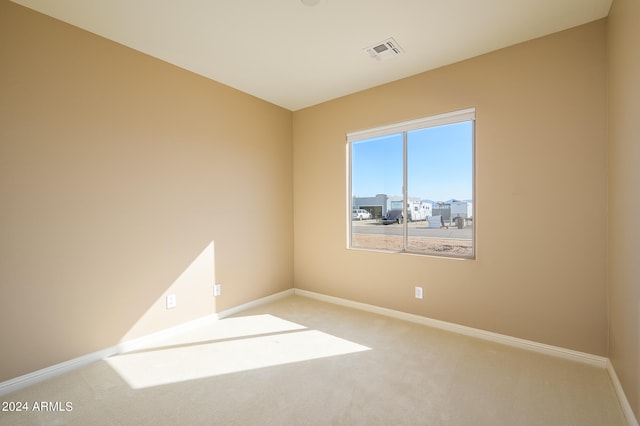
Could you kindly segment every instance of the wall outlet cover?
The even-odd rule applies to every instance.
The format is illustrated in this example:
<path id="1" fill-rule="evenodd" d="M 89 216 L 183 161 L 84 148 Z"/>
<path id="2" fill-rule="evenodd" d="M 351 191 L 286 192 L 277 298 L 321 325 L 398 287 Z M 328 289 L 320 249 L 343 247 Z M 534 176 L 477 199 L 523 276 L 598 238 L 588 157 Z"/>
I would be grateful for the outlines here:
<path id="1" fill-rule="evenodd" d="M 175 294 L 171 294 L 166 296 L 166 308 L 169 309 L 176 308 L 177 306 L 177 298 Z"/>

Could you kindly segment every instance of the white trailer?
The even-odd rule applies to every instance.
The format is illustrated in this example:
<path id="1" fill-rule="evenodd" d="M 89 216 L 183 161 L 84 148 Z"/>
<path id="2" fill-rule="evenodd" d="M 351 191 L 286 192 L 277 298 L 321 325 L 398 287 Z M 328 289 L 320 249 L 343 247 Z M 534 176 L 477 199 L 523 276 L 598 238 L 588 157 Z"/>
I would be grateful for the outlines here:
<path id="1" fill-rule="evenodd" d="M 432 207 L 431 203 L 428 203 L 420 201 L 410 201 L 408 205 L 409 216 L 412 221 L 422 221 L 427 220 L 428 217 L 432 215 Z"/>
<path id="2" fill-rule="evenodd" d="M 427 217 L 431 216 L 432 211 L 432 207 L 430 203 L 423 202 L 417 199 L 410 199 L 407 204 L 407 214 L 409 221 L 423 221 L 427 219 Z M 399 200 L 389 200 L 388 210 L 401 210 L 403 207 L 403 203 L 401 199 Z"/>

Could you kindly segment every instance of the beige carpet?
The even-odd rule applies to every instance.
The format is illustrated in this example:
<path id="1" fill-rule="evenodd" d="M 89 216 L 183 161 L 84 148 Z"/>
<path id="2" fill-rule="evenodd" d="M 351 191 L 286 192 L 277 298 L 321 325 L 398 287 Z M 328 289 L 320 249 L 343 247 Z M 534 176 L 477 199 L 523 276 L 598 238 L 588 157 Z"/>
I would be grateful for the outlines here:
<path id="1" fill-rule="evenodd" d="M 5 425 L 472 425 L 626 425 L 625 421 L 606 370 L 433 329 L 427 327 L 296 296 L 292 296 L 242 313 L 143 350 L 111 358 L 3 397 L 2 401 L 26 401 L 33 408 L 35 402 L 50 402 L 56 411 L 0 412 L 0 424 Z"/>

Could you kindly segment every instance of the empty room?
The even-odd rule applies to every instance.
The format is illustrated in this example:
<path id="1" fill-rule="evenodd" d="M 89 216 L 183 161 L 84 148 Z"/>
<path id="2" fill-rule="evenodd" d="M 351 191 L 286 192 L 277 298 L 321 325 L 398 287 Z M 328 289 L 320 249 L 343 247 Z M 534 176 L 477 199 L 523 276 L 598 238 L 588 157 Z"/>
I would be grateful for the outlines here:
<path id="1" fill-rule="evenodd" d="M 640 81 L 640 3 L 636 0 L 464 0 L 452 2 L 397 0 L 301 0 L 251 1 L 0 0 L 0 425 L 73 424 L 221 424 L 638 425 L 640 410 L 640 224 L 634 223 L 640 177 Z"/>

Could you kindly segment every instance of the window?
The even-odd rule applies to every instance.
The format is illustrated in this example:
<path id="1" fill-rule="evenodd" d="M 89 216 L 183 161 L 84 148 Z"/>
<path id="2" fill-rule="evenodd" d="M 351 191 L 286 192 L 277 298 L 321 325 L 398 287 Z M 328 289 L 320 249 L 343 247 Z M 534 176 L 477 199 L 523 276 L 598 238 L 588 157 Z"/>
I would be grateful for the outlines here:
<path id="1" fill-rule="evenodd" d="M 347 134 L 348 176 L 348 239 L 350 248 L 412 253 L 439 256 L 469 258 L 475 258 L 474 175 L 474 139 L 475 109 L 469 109 Z M 370 215 L 354 215 L 353 211 L 366 211 Z"/>

